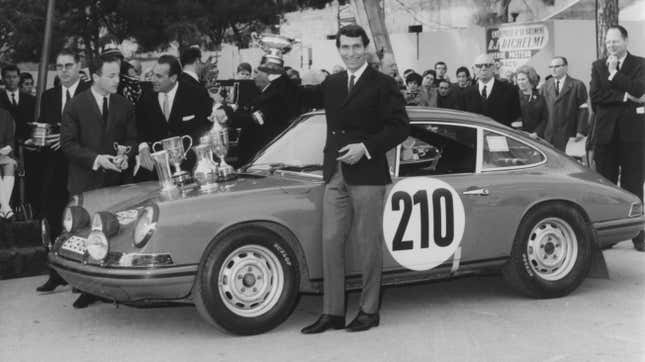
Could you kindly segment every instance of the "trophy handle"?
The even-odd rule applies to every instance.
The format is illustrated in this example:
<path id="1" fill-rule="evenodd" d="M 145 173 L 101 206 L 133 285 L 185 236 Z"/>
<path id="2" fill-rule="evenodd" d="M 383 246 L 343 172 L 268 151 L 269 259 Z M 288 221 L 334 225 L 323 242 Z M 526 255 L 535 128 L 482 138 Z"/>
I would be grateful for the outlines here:
<path id="1" fill-rule="evenodd" d="M 119 146 L 118 142 L 114 142 L 113 145 L 114 150 L 118 153 Z"/>
<path id="2" fill-rule="evenodd" d="M 157 145 L 158 147 L 158 145 L 162 147 L 163 150 L 163 145 L 158 141 L 157 141 L 152 144 L 153 153 L 154 152 L 158 152 L 156 148 Z"/>
<path id="3" fill-rule="evenodd" d="M 130 154 L 131 150 L 132 150 L 132 146 L 126 146 L 125 154 Z"/>
<path id="4" fill-rule="evenodd" d="M 182 141 L 187 138 L 189 142 L 189 146 L 186 148 L 185 149 L 184 156 L 183 154 L 184 159 L 186 158 L 187 154 L 190 150 L 192 148 L 193 142 L 192 137 L 188 136 L 190 135 L 185 135 L 183 136 L 182 137 Z"/>

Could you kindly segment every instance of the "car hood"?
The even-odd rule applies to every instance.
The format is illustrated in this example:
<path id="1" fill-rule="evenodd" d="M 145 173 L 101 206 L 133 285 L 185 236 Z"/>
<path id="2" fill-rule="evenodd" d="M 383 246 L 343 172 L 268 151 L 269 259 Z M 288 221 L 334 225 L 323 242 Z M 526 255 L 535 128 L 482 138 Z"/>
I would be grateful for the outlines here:
<path id="1" fill-rule="evenodd" d="M 206 193 L 202 192 L 197 185 L 190 185 L 184 188 L 183 193 L 178 190 L 171 192 L 162 191 L 158 181 L 146 182 L 99 189 L 85 192 L 82 197 L 82 206 L 91 214 L 100 211 L 108 211 L 113 212 L 135 208 L 144 204 L 174 202 L 193 198 L 210 197 L 223 197 L 248 193 L 261 192 L 267 190 L 274 190 L 279 189 L 286 193 L 298 192 L 307 186 L 320 181 L 310 176 L 285 174 L 280 172 L 273 174 L 266 172 L 258 173 L 245 173 L 232 180 L 218 183 L 218 188 L 212 192 Z"/>

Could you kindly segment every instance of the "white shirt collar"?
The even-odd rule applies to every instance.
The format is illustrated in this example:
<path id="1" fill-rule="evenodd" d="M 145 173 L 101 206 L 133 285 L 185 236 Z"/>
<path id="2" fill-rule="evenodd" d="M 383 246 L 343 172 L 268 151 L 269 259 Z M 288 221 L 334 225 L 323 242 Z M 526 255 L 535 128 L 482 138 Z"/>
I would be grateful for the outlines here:
<path id="1" fill-rule="evenodd" d="M 199 78 L 195 72 L 190 70 L 184 70 L 184 73 L 188 74 L 190 76 L 196 80 L 197 81 L 199 81 Z"/>
<path id="2" fill-rule="evenodd" d="M 163 104 L 165 95 L 167 94 L 168 98 L 169 110 L 169 112 L 171 112 L 173 107 L 174 99 L 176 95 L 178 87 L 179 82 L 176 82 L 174 86 L 166 93 L 159 92 L 158 95 L 158 99 L 160 106 L 163 112 Z"/>
<path id="3" fill-rule="evenodd" d="M 19 103 L 20 94 L 19 89 L 15 89 L 17 90 L 13 91 L 14 92 L 7 90 L 6 91 L 9 101 L 12 101 L 12 94 L 14 94 L 15 101 L 18 105 Z"/>
<path id="4" fill-rule="evenodd" d="M 495 81 L 495 77 L 491 77 L 491 78 L 488 82 L 484 83 L 480 80 L 478 80 L 478 86 L 479 92 L 481 95 L 484 86 L 486 86 L 487 94 L 487 99 L 490 95 Z"/>
<path id="5" fill-rule="evenodd" d="M 65 96 L 65 91 L 68 90 L 69 90 L 71 98 L 72 97 L 73 97 L 79 84 L 80 84 L 80 80 L 79 78 L 76 82 L 69 87 L 68 88 L 63 85 L 61 85 L 63 90 L 63 96 Z"/>
<path id="6" fill-rule="evenodd" d="M 567 79 L 567 75 L 566 74 L 560 79 L 553 78 L 555 82 L 559 82 L 558 85 L 558 91 L 560 92 L 562 89 L 566 79 Z"/>
<path id="7" fill-rule="evenodd" d="M 628 52 L 625 52 L 625 55 L 622 57 L 618 59 L 618 61 L 622 68 L 622 65 L 628 54 Z"/>
<path id="8" fill-rule="evenodd" d="M 96 101 L 100 112 L 102 113 L 103 98 L 106 97 L 107 97 L 108 107 L 109 108 L 110 99 L 110 94 L 108 94 L 104 96 L 100 94 L 95 90 L 94 86 L 91 87 L 91 92 Z"/>
<path id="9" fill-rule="evenodd" d="M 368 63 L 366 62 L 354 72 L 351 72 L 348 68 L 347 72 L 348 78 L 348 84 L 351 77 L 353 75 L 355 76 L 355 80 L 354 83 L 356 84 L 364 72 L 367 68 L 368 67 Z"/>

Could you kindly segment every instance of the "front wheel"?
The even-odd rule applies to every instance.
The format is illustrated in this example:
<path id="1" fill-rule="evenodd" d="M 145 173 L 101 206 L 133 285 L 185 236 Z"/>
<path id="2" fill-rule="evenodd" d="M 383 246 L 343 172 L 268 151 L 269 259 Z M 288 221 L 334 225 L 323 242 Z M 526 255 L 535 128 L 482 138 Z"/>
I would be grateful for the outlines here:
<path id="1" fill-rule="evenodd" d="M 273 233 L 259 228 L 251 227 L 235 231 L 212 243 L 207 249 L 199 269 L 194 288 L 194 302 L 202 317 L 212 324 L 234 334 L 249 335 L 266 332 L 280 324 L 290 315 L 297 301 L 299 281 L 299 271 L 296 257 L 289 244 Z"/>
<path id="2" fill-rule="evenodd" d="M 523 219 L 518 229 L 513 245 L 510 259 L 503 270 L 504 279 L 515 289 L 529 296 L 539 298 L 548 298 L 565 296 L 578 287 L 587 275 L 591 264 L 591 252 L 593 244 L 593 232 L 582 216 L 574 208 L 560 204 L 551 204 L 530 211 Z"/>

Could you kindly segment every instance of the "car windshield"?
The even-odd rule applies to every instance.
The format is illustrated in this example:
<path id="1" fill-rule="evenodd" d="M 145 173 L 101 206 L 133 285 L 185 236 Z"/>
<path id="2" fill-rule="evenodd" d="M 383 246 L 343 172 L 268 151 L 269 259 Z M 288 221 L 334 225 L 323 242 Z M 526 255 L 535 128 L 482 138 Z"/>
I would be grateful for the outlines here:
<path id="1" fill-rule="evenodd" d="M 271 170 L 280 169 L 305 172 L 312 172 L 321 170 L 323 162 L 323 149 L 326 137 L 326 127 L 325 116 L 322 114 L 315 114 L 296 122 L 294 125 L 276 139 L 260 153 L 249 167 L 253 169 L 267 169 Z"/>

